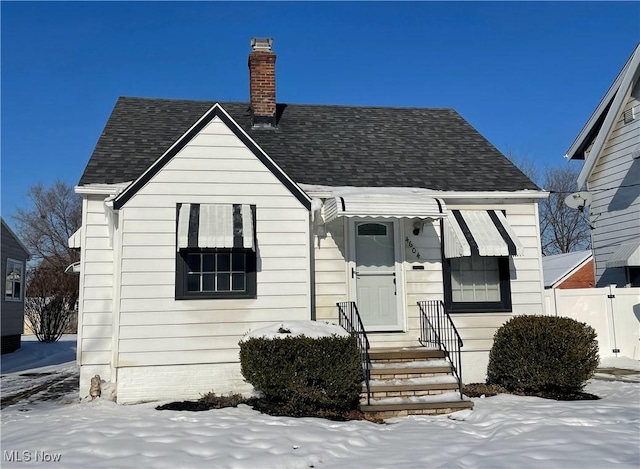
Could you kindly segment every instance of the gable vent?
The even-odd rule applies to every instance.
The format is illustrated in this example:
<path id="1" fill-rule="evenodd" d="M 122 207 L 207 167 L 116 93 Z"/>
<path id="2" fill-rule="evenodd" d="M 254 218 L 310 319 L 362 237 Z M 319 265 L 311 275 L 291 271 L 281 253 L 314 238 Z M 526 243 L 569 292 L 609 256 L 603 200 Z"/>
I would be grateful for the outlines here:
<path id="1" fill-rule="evenodd" d="M 623 115 L 624 119 L 624 123 L 627 124 L 631 122 L 635 119 L 635 115 L 634 108 L 631 108 L 626 111 L 625 111 Z"/>

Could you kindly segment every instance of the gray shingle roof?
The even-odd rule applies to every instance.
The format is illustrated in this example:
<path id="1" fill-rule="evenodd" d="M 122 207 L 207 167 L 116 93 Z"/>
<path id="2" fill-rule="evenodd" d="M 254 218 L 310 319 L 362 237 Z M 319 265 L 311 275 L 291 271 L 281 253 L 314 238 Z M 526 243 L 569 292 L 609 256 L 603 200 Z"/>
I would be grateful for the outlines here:
<path id="1" fill-rule="evenodd" d="M 276 130 L 251 129 L 248 103 L 221 102 L 222 107 L 296 183 L 334 186 L 411 187 L 457 191 L 511 191 L 538 188 L 455 111 L 450 109 L 368 107 L 278 104 L 278 126 Z M 155 161 L 213 105 L 213 101 L 198 101 L 134 98 L 125 97 L 118 100 L 80 180 L 79 185 L 98 183 L 117 183 L 136 179 Z"/>

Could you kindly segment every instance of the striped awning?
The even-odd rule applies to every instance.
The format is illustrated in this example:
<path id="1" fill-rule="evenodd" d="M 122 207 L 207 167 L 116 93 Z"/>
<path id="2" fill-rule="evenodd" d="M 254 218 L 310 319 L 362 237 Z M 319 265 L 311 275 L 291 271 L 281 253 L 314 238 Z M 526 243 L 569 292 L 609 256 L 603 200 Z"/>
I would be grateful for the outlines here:
<path id="1" fill-rule="evenodd" d="M 446 217 L 446 207 L 443 201 L 432 197 L 418 194 L 410 195 L 388 194 L 354 194 L 329 198 L 323 203 L 322 214 L 323 221 L 327 223 L 339 217 L 365 217 L 398 218 L 440 219 Z"/>
<path id="2" fill-rule="evenodd" d="M 194 248 L 238 248 L 255 249 L 254 236 L 254 206 L 237 204 L 179 204 L 178 211 L 177 249 Z"/>
<path id="3" fill-rule="evenodd" d="M 629 243 L 625 243 L 620 245 L 606 263 L 606 268 L 623 267 L 640 267 L 640 242 L 633 242 Z"/>
<path id="4" fill-rule="evenodd" d="M 444 237 L 444 249 L 446 258 L 465 257 L 473 255 L 486 256 L 505 256 L 514 255 L 518 256 L 523 254 L 523 247 L 502 212 L 498 210 L 451 210 L 445 222 Z"/>

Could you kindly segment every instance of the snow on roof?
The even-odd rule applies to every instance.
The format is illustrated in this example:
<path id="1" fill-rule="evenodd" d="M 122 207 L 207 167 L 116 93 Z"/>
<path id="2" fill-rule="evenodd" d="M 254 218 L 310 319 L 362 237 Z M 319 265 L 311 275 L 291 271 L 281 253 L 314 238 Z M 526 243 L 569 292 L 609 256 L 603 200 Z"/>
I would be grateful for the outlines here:
<path id="1" fill-rule="evenodd" d="M 253 331 L 249 331 L 242 339 L 243 342 L 253 338 L 283 339 L 282 338 L 303 336 L 311 338 L 316 338 L 336 336 L 341 337 L 348 337 L 349 333 L 342 327 L 332 323 L 316 321 L 285 321 L 257 329 Z"/>
<path id="2" fill-rule="evenodd" d="M 593 256 L 592 250 L 586 250 L 547 256 L 542 257 L 544 280 L 544 284 L 545 288 L 551 288 L 582 264 Z"/>

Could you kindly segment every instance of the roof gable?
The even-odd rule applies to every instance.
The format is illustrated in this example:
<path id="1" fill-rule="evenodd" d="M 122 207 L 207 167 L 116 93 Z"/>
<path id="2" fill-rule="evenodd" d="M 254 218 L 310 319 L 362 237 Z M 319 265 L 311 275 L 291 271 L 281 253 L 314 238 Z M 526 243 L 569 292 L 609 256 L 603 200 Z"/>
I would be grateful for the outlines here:
<path id="1" fill-rule="evenodd" d="M 531 181 L 456 112 L 451 109 L 399 108 L 277 104 L 277 129 L 255 129 L 251 127 L 248 103 L 222 102 L 220 104 L 242 131 L 296 184 L 363 187 L 410 187 L 450 191 L 505 191 L 540 190 Z M 213 106 L 214 102 L 135 98 L 119 98 L 80 181 L 80 185 L 123 182 L 137 179 Z"/>
<path id="2" fill-rule="evenodd" d="M 612 131 L 615 123 L 619 118 L 632 91 L 640 76 L 640 44 L 638 44 L 633 53 L 582 130 L 565 155 L 566 159 L 585 159 L 584 153 L 592 141 L 593 145 L 578 177 L 578 187 L 582 187 L 593 170 Z"/>
<path id="3" fill-rule="evenodd" d="M 278 179 L 307 209 L 311 209 L 311 200 L 273 161 L 237 124 L 218 103 L 216 103 L 179 138 L 141 175 L 120 194 L 114 199 L 114 209 L 119 209 L 145 185 L 179 152 L 217 116 L 242 142 Z"/>
<path id="4" fill-rule="evenodd" d="M 18 245 L 24 252 L 28 260 L 31 256 L 31 253 L 20 239 L 13 231 L 9 226 L 4 220 L 5 219 L 0 218 L 0 222 L 3 228 L 5 228 L 6 232 L 13 238 Z"/>

